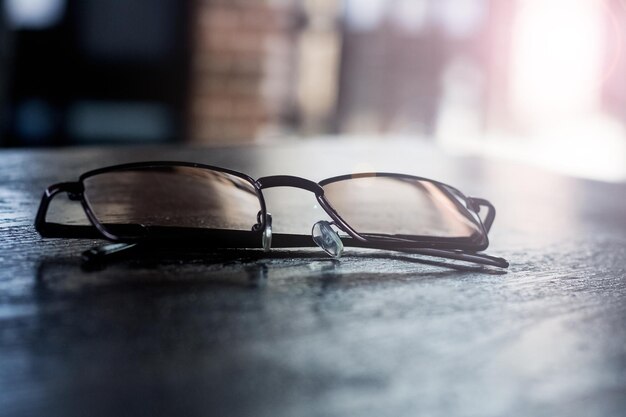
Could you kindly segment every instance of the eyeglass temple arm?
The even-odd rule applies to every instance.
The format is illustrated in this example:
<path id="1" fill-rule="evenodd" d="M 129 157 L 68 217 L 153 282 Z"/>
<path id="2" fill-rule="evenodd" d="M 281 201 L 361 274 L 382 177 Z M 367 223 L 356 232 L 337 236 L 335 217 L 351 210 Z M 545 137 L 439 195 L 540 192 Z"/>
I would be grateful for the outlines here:
<path id="1" fill-rule="evenodd" d="M 450 250 L 445 250 L 425 248 L 421 249 L 401 248 L 390 249 L 390 251 L 395 252 L 449 259 L 483 265 L 493 266 L 503 268 L 508 268 L 509 264 L 505 259 L 480 253 L 473 253 Z M 104 245 L 96 246 L 82 253 L 82 260 L 89 263 L 97 264 L 104 261 L 126 256 L 134 254 L 134 250 L 140 250 L 145 249 L 144 245 L 135 243 L 109 243 Z M 310 241 L 305 241 L 301 235 L 286 235 L 278 235 L 279 239 L 279 243 L 278 247 L 304 247 L 313 246 Z M 360 246 L 357 240 L 355 246 Z"/>
<path id="2" fill-rule="evenodd" d="M 473 210 L 474 209 L 478 214 L 481 207 L 487 207 L 487 212 L 483 220 L 483 224 L 486 232 L 488 233 L 490 230 L 495 218 L 496 212 L 495 208 L 488 200 L 480 198 L 469 197 L 468 202 Z"/>
<path id="3" fill-rule="evenodd" d="M 394 249 L 393 251 L 411 254 L 421 255 L 449 259 L 466 262 L 503 268 L 509 268 L 509 263 L 506 259 L 492 256 L 481 253 L 474 253 L 459 251 L 432 249 L 426 248 L 424 249 Z"/>
<path id="4" fill-rule="evenodd" d="M 56 195 L 63 192 L 67 193 L 70 199 L 75 201 L 80 200 L 83 191 L 81 183 L 77 182 L 64 182 L 55 184 L 50 186 L 44 191 L 35 220 L 35 228 L 42 237 L 57 238 L 69 237 L 76 238 L 102 238 L 101 234 L 92 225 L 67 225 L 48 222 L 46 218 L 50 203 Z"/>

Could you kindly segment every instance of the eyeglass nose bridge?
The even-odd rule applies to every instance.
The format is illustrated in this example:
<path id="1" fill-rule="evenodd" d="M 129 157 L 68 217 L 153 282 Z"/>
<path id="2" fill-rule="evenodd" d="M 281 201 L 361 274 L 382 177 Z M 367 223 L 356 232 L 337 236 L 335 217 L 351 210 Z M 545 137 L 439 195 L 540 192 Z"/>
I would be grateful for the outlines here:
<path id="1" fill-rule="evenodd" d="M 324 197 L 324 191 L 321 185 L 313 181 L 300 177 L 285 175 L 279 175 L 277 176 L 271 176 L 263 177 L 257 180 L 257 187 L 261 190 L 276 187 L 293 187 L 306 190 L 314 193 L 318 201 L 322 207 L 331 218 L 336 226 L 347 233 L 353 238 L 359 241 L 367 240 L 361 236 L 348 224 L 340 216 L 329 204 Z"/>
<path id="2" fill-rule="evenodd" d="M 276 187 L 292 187 L 306 190 L 314 193 L 321 206 L 332 219 L 332 223 L 339 229 L 347 233 L 354 239 L 358 241 L 364 241 L 366 240 L 362 237 L 347 224 L 343 220 L 326 201 L 324 197 L 324 191 L 321 185 L 313 181 L 298 177 L 285 175 L 264 177 L 257 180 L 257 185 L 260 190 Z M 330 227 L 331 223 L 324 221 L 318 221 L 313 225 L 312 232 L 312 237 L 315 243 L 331 256 L 335 258 L 340 258 L 343 250 L 343 245 L 338 234 Z M 268 240 L 264 238 L 263 242 L 265 247 Z"/>
<path id="3" fill-rule="evenodd" d="M 272 176 L 263 177 L 257 180 L 257 185 L 261 190 L 264 189 L 278 187 L 292 187 L 306 190 L 312 192 L 317 196 L 320 196 L 324 194 L 323 188 L 317 183 L 307 179 L 294 176 L 282 175 Z"/>

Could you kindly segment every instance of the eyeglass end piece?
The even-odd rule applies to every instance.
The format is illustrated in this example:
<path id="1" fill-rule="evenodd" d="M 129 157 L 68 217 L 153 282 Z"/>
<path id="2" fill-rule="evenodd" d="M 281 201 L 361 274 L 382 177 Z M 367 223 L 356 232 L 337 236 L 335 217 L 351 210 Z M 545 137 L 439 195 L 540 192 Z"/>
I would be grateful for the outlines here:
<path id="1" fill-rule="evenodd" d="M 343 254 L 343 244 L 339 236 L 332 228 L 330 223 L 326 221 L 317 221 L 312 228 L 312 237 L 314 242 L 329 255 L 338 260 Z"/>

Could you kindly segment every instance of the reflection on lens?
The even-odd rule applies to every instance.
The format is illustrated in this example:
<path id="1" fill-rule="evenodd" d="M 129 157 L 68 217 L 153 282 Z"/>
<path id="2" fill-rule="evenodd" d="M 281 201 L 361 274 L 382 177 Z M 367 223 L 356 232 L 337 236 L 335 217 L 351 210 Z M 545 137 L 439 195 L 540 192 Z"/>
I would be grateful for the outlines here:
<path id="1" fill-rule="evenodd" d="M 84 181 L 86 199 L 99 222 L 104 225 L 135 225 L 234 230 L 250 230 L 256 222 L 257 214 L 261 208 L 259 197 L 252 183 L 246 179 L 226 173 L 202 168 L 174 166 L 176 167 L 149 167 L 107 172 L 88 177 Z"/>
<path id="2" fill-rule="evenodd" d="M 476 217 L 466 209 L 463 199 L 457 192 L 444 185 L 408 177 L 369 176 L 367 177 L 356 177 L 329 183 L 323 186 L 325 198 L 346 223 L 360 234 L 408 235 L 432 237 L 457 238 L 469 238 L 482 233 L 482 229 Z"/>

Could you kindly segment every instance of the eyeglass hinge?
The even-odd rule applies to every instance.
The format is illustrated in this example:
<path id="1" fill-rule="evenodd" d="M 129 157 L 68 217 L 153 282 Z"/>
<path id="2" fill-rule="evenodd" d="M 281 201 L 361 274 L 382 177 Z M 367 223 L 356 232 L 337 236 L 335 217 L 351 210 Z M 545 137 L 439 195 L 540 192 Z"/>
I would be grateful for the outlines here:
<path id="1" fill-rule="evenodd" d="M 471 197 L 469 197 L 466 199 L 468 208 L 473 211 L 477 213 L 480 211 L 480 203 L 475 199 Z"/>

